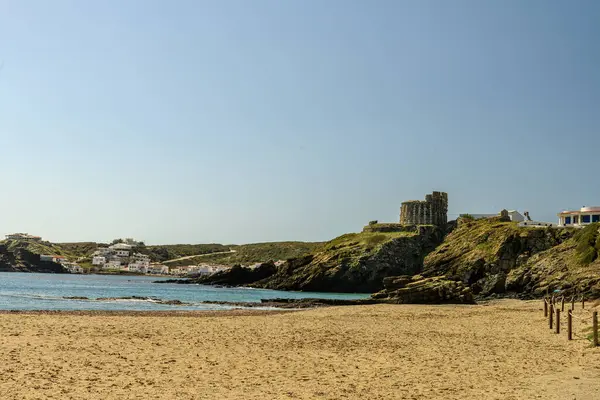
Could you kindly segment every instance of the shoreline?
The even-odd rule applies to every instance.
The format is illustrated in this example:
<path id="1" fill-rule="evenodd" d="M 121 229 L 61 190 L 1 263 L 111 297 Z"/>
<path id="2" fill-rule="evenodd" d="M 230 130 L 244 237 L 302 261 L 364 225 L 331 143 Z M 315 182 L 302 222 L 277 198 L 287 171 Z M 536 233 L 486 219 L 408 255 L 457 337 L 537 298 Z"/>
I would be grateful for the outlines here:
<path id="1" fill-rule="evenodd" d="M 0 316 L 9 315 L 45 315 L 68 316 L 75 316 L 94 317 L 98 316 L 113 317 L 197 317 L 195 318 L 221 316 L 225 317 L 238 316 L 262 316 L 270 314 L 280 314 L 295 311 L 303 311 L 298 309 L 280 309 L 264 310 L 235 308 L 224 310 L 171 310 L 167 311 L 155 310 L 40 310 L 0 310 Z"/>

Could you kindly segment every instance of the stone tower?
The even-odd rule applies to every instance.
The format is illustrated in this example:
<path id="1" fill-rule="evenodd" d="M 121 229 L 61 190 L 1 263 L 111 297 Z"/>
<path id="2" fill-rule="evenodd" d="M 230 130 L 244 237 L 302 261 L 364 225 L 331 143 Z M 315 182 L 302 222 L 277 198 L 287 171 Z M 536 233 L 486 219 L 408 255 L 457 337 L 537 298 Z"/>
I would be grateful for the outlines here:
<path id="1" fill-rule="evenodd" d="M 445 227 L 447 220 L 448 198 L 447 193 L 435 191 L 431 194 L 426 195 L 425 201 L 416 200 L 403 202 L 401 206 L 400 219 L 400 224 L 411 225 L 433 225 Z"/>

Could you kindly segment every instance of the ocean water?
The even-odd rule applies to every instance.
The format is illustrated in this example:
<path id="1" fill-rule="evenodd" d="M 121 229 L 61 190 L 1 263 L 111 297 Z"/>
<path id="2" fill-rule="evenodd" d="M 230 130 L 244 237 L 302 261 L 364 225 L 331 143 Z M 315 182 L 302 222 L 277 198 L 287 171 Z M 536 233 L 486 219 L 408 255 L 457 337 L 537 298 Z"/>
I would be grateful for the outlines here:
<path id="1" fill-rule="evenodd" d="M 317 293 L 305 292 L 292 292 L 245 288 L 220 288 L 202 285 L 187 285 L 167 283 L 158 284 L 152 282 L 168 278 L 141 276 L 82 275 L 26 273 L 2 272 L 0 276 L 0 310 L 184 310 L 228 310 L 230 306 L 199 303 L 204 301 L 260 302 L 260 299 L 277 298 L 316 298 L 353 299 L 368 298 L 367 294 Z M 127 296 L 153 297 L 165 300 L 179 300 L 191 305 L 167 305 L 145 300 L 93 300 L 100 297 L 125 297 Z M 87 297 L 91 300 L 74 300 L 63 297 Z"/>

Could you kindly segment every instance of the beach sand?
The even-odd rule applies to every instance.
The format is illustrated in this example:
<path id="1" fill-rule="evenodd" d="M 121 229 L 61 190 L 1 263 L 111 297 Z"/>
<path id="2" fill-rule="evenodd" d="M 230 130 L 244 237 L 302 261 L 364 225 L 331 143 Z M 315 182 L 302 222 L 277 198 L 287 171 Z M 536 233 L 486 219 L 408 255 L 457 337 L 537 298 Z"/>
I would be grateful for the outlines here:
<path id="1" fill-rule="evenodd" d="M 585 338 L 567 342 L 566 331 L 558 335 L 551 332 L 541 310 L 542 303 L 505 300 L 476 306 L 435 306 L 387 305 L 334 307 L 300 311 L 269 313 L 259 311 L 162 314 L 120 313 L 0 313 L 0 399 L 369 399 L 600 399 L 600 348 L 592 349 Z M 577 320 L 576 331 L 582 327 Z"/>

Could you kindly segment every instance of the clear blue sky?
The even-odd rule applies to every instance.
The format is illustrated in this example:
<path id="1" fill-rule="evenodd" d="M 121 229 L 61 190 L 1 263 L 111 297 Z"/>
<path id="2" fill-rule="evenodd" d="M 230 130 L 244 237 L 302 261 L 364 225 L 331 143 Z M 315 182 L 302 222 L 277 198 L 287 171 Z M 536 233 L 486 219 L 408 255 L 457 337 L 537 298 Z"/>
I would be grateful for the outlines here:
<path id="1" fill-rule="evenodd" d="M 501 208 L 529 210 L 534 218 L 555 221 L 558 210 L 600 203 L 599 163 L 600 139 L 600 1 L 400 1 L 303 0 L 47 1 L 0 0 L 0 232 L 25 231 L 56 241 L 107 241 L 117 237 L 134 237 L 150 243 L 207 242 L 237 243 L 284 240 L 324 240 L 359 229 L 370 220 L 397 221 L 401 201 L 420 198 L 435 189 L 449 192 L 450 214 L 498 212 Z"/>

